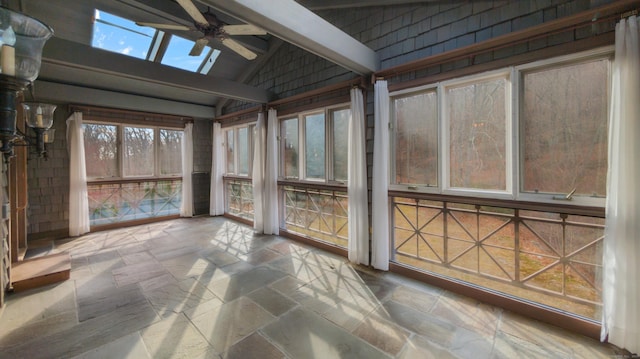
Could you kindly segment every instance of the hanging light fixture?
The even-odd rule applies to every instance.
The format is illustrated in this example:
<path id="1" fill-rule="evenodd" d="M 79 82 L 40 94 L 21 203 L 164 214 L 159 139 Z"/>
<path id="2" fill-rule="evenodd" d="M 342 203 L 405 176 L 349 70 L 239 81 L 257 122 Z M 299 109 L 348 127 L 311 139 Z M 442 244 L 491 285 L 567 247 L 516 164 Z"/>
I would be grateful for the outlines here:
<path id="1" fill-rule="evenodd" d="M 7 155 L 12 155 L 13 142 L 24 137 L 16 133 L 16 122 L 17 112 L 15 108 L 15 101 L 19 94 L 37 78 L 40 68 L 43 47 L 45 43 L 53 34 L 53 29 L 36 19 L 0 6 L 0 140 L 1 144 L 0 151 Z M 49 105 L 40 104 L 33 109 L 29 108 L 27 118 L 27 124 L 36 131 L 37 143 L 42 142 L 42 152 L 38 144 L 39 155 L 44 155 L 44 131 L 51 127 L 55 105 L 52 109 Z M 39 118 L 43 123 L 40 127 Z"/>
<path id="2" fill-rule="evenodd" d="M 36 134 L 35 138 L 31 138 L 25 135 L 24 140 L 28 145 L 32 145 L 36 147 L 36 152 L 39 157 L 46 157 L 46 150 L 45 143 L 49 143 L 53 142 L 53 135 L 55 130 L 50 130 L 53 123 L 53 115 L 57 105 L 43 103 L 29 102 L 23 102 L 22 104 L 26 125 L 32 129 Z"/>

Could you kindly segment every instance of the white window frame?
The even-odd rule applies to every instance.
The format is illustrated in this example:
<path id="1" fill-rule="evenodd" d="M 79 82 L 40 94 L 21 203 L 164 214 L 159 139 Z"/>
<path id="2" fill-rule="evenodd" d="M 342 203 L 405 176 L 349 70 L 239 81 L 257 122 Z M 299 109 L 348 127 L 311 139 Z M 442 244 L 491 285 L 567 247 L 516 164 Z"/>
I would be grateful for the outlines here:
<path id="1" fill-rule="evenodd" d="M 413 88 L 400 90 L 390 93 L 390 120 L 391 124 L 389 133 L 391 138 L 390 143 L 390 157 L 389 161 L 390 177 L 390 182 L 389 189 L 403 191 L 413 191 L 427 193 L 440 193 L 442 188 L 441 176 L 442 156 L 440 145 L 442 141 L 440 134 L 442 125 L 440 118 L 441 114 L 440 91 L 437 84 L 431 84 Z M 395 153 L 397 146 L 396 142 L 397 138 L 396 133 L 398 126 L 395 114 L 394 99 L 423 93 L 435 91 L 436 97 L 437 114 L 436 125 L 438 133 L 437 154 L 437 184 L 432 186 L 423 184 L 401 184 L 395 183 L 396 173 Z"/>
<path id="2" fill-rule="evenodd" d="M 473 75 L 453 79 L 412 88 L 395 91 L 389 94 L 391 129 L 389 133 L 390 152 L 388 180 L 390 190 L 451 195 L 526 201 L 559 205 L 565 204 L 600 207 L 605 205 L 606 198 L 574 195 L 570 201 L 561 198 L 556 194 L 522 192 L 522 159 L 523 151 L 520 136 L 520 105 L 522 93 L 522 75 L 528 71 L 580 63 L 601 59 L 610 59 L 609 82 L 611 81 L 611 62 L 613 58 L 614 46 L 607 46 L 591 50 L 547 59 Z M 502 191 L 459 188 L 450 186 L 449 120 L 447 110 L 447 89 L 497 78 L 506 78 L 505 99 L 506 132 L 505 147 L 506 190 Z M 439 137 L 438 142 L 438 186 L 402 184 L 395 183 L 396 165 L 395 166 L 396 135 L 395 130 L 397 126 L 393 105 L 394 98 L 431 91 L 435 89 L 437 96 Z"/>
<path id="3" fill-rule="evenodd" d="M 608 46 L 582 52 L 551 58 L 521 65 L 515 67 L 514 86 L 517 90 L 519 94 L 515 99 L 514 106 L 514 122 L 519 127 L 520 121 L 520 104 L 523 85 L 521 80 L 524 73 L 547 68 L 553 68 L 573 64 L 578 64 L 603 59 L 609 59 L 609 66 L 608 87 L 611 88 L 611 70 L 614 53 L 614 46 Z M 520 139 L 519 128 L 515 130 L 515 136 L 517 140 L 517 157 L 518 165 L 516 169 L 514 185 L 516 190 L 516 199 L 524 201 L 541 202 L 553 204 L 567 204 L 585 206 L 604 207 L 607 199 L 603 197 L 595 197 L 580 195 L 572 195 L 570 200 L 566 200 L 566 195 L 549 193 L 545 192 L 537 193 L 526 192 L 522 191 L 523 182 L 522 169 L 523 164 L 521 157 L 524 153 Z M 608 105 L 610 107 L 609 99 L 607 99 Z M 607 114 L 610 112 L 608 107 Z"/>
<path id="4" fill-rule="evenodd" d="M 177 178 L 182 177 L 182 173 L 178 174 L 173 174 L 161 175 L 160 171 L 159 146 L 160 130 L 167 130 L 184 132 L 184 128 L 165 126 L 157 126 L 133 124 L 121 122 L 84 121 L 85 124 L 111 126 L 115 126 L 117 134 L 117 146 L 118 176 L 110 177 L 87 177 L 87 181 L 93 182 L 104 181 L 112 181 L 132 179 L 163 178 Z M 124 127 L 130 127 L 152 129 L 154 132 L 153 148 L 154 152 L 154 169 L 152 175 L 139 175 L 141 176 L 124 175 Z"/>
<path id="5" fill-rule="evenodd" d="M 278 128 L 279 168 L 279 180 L 302 182 L 339 184 L 343 185 L 347 181 L 335 180 L 333 170 L 333 155 L 334 137 L 333 130 L 334 122 L 332 116 L 334 112 L 342 110 L 350 110 L 350 103 L 342 103 L 335 105 L 327 106 L 288 115 L 278 117 Z M 324 178 L 308 178 L 306 172 L 306 117 L 323 113 L 324 118 L 325 136 L 325 156 L 324 160 L 325 172 Z M 284 135 L 280 132 L 283 121 L 297 119 L 298 129 L 298 144 L 299 148 L 298 161 L 298 177 L 284 177 L 284 141 L 279 141 Z"/>
<path id="6" fill-rule="evenodd" d="M 245 177 L 250 178 L 252 177 L 254 142 L 255 122 L 236 125 L 223 128 L 223 146 L 225 150 L 224 162 L 225 175 L 228 176 Z M 247 128 L 248 158 L 248 174 L 239 174 L 239 130 L 243 128 Z M 233 154 L 234 158 L 234 172 L 228 172 L 228 160 L 226 155 L 227 151 L 227 135 L 229 131 L 233 131 L 233 135 L 235 150 Z"/>

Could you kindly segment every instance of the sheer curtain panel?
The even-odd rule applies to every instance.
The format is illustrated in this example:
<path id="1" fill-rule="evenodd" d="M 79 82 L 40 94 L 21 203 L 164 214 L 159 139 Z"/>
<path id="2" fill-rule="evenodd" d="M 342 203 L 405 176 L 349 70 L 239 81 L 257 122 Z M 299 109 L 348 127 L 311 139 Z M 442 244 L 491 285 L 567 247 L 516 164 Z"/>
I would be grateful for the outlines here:
<path id="1" fill-rule="evenodd" d="M 603 267 L 603 314 L 601 339 L 608 341 L 633 353 L 640 353 L 640 192 L 637 187 L 640 176 L 640 164 L 637 157 L 640 152 L 640 60 L 639 17 L 632 16 L 617 23 L 615 38 L 615 59 L 613 65 L 613 71 L 609 125 L 609 167 L 607 183 L 607 196 Z"/>
<path id="2" fill-rule="evenodd" d="M 266 145 L 265 179 L 264 184 L 263 201 L 264 205 L 263 208 L 264 230 L 264 234 L 279 234 L 278 193 L 277 183 L 278 177 L 278 142 L 277 138 L 278 132 L 278 124 L 277 111 L 274 109 L 269 109 L 268 113 Z"/>
<path id="3" fill-rule="evenodd" d="M 224 151 L 222 137 L 223 135 L 220 123 L 214 121 L 213 128 L 212 161 L 210 196 L 210 215 L 213 216 L 224 215 L 224 190 L 223 185 L 224 163 Z"/>
<path id="4" fill-rule="evenodd" d="M 193 217 L 193 190 L 192 183 L 193 161 L 193 123 L 187 123 L 184 129 L 182 143 L 182 197 L 180 211 L 180 217 Z"/>
<path id="5" fill-rule="evenodd" d="M 351 262 L 367 265 L 369 264 L 369 234 L 368 209 L 366 158 L 366 144 L 363 91 L 358 88 L 353 88 L 350 93 L 351 99 L 351 117 L 348 130 L 348 196 L 349 200 L 348 211 L 348 257 Z"/>
<path id="6" fill-rule="evenodd" d="M 78 236 L 90 231 L 90 223 L 86 174 L 86 169 L 84 143 L 82 124 L 82 112 L 75 112 L 66 120 L 67 128 L 67 141 L 70 159 L 70 183 L 69 206 L 69 236 Z"/>
<path id="7" fill-rule="evenodd" d="M 372 264 L 374 268 L 381 270 L 389 270 L 389 214 L 388 185 L 389 177 L 388 173 L 389 163 L 389 97 L 387 81 L 380 80 L 375 83 L 374 112 L 374 143 L 373 166 L 372 191 Z"/>
<path id="8" fill-rule="evenodd" d="M 265 164 L 265 127 L 264 114 L 260 111 L 255 128 L 254 141 L 254 150 L 252 174 L 253 200 L 254 202 L 254 230 L 260 233 L 264 232 L 264 226 L 263 211 L 264 203 L 263 199 Z"/>

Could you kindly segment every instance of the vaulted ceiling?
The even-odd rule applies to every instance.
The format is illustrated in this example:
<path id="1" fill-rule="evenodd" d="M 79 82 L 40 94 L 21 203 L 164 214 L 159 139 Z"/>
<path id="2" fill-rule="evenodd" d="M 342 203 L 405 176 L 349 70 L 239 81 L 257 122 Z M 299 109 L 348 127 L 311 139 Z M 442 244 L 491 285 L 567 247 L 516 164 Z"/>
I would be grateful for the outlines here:
<path id="1" fill-rule="evenodd" d="M 194 22 L 184 9 L 174 0 L 9 0 L 9 6 L 36 18 L 51 26 L 56 36 L 48 42 L 43 53 L 43 64 L 36 88 L 44 88 L 52 100 L 62 101 L 86 98 L 91 93 L 98 104 L 109 105 L 110 94 L 128 94 L 137 99 L 145 98 L 178 102 L 191 106 L 188 112 L 197 117 L 212 117 L 219 102 L 230 99 L 259 103 L 268 102 L 274 95 L 263 89 L 254 88 L 243 83 L 264 64 L 284 41 L 320 56 L 358 74 L 366 74 L 375 71 L 379 63 L 375 52 L 324 20 L 313 12 L 318 9 L 389 5 L 414 2 L 410 0 L 356 0 L 348 1 L 290 0 L 192 0 L 201 12 L 211 11 L 226 24 L 250 24 L 266 29 L 267 35 L 235 36 L 231 38 L 258 55 L 256 59 L 248 60 L 225 47 L 218 40 L 211 41 L 211 47 L 219 49 L 220 54 L 208 74 L 202 75 L 92 47 L 94 14 L 96 9 L 134 21 L 173 24 L 193 27 Z M 202 35 L 198 31 L 165 30 L 169 33 L 196 41 Z"/>

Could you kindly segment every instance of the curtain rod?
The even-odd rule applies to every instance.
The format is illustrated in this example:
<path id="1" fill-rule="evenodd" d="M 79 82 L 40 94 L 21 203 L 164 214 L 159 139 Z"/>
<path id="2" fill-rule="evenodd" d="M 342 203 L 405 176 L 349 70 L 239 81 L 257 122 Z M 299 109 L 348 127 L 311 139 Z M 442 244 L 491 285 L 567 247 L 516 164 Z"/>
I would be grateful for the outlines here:
<path id="1" fill-rule="evenodd" d="M 344 81 L 334 84 L 326 86 L 313 90 L 270 102 L 266 105 L 269 107 L 275 107 L 299 101 L 313 97 L 329 93 L 335 91 L 356 86 L 362 88 L 366 88 L 366 82 L 365 78 L 360 76 L 349 80 Z"/>
<path id="2" fill-rule="evenodd" d="M 383 77 L 392 77 L 434 66 L 466 58 L 472 58 L 480 54 L 525 42 L 541 37 L 545 37 L 556 33 L 574 29 L 579 27 L 611 20 L 618 18 L 619 14 L 637 6 L 638 0 L 622 0 L 562 18 L 543 23 L 526 29 L 510 33 L 478 43 L 441 53 L 376 72 L 371 75 L 372 84 L 377 79 Z"/>
<path id="3" fill-rule="evenodd" d="M 155 117 L 163 119 L 172 120 L 176 120 L 193 123 L 193 117 L 172 115 L 130 110 L 102 107 L 84 105 L 80 105 L 70 104 L 68 106 L 71 113 L 75 111 L 91 113 L 91 111 L 102 112 L 118 113 L 131 115 L 145 117 Z"/>
<path id="4" fill-rule="evenodd" d="M 249 114 L 257 113 L 263 111 L 265 106 L 263 105 L 259 105 L 253 107 L 223 115 L 219 116 L 214 119 L 214 121 L 219 122 L 248 115 Z"/>

